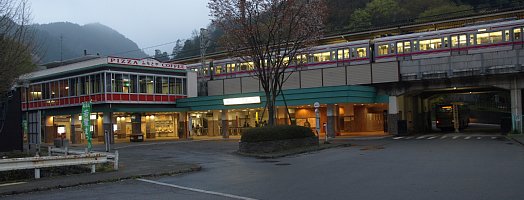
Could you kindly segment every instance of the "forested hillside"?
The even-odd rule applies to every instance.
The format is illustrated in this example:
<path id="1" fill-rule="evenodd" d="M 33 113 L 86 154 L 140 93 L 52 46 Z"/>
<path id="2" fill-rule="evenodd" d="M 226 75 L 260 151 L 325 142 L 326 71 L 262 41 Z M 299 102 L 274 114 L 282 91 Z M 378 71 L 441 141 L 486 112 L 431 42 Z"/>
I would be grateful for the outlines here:
<path id="1" fill-rule="evenodd" d="M 325 0 L 328 5 L 328 16 L 325 33 L 332 34 L 355 31 L 377 27 L 403 23 L 428 21 L 438 19 L 455 17 L 496 10 L 524 6 L 524 0 Z M 174 48 L 172 54 L 175 59 L 185 58 L 200 55 L 200 35 L 195 31 L 191 37 L 178 45 Z M 211 31 L 209 36 L 210 46 L 206 51 L 209 53 L 220 51 L 218 39 L 223 33 L 211 25 L 206 28 Z"/>
<path id="2" fill-rule="evenodd" d="M 65 60 L 82 56 L 85 49 L 90 54 L 113 55 L 126 57 L 141 58 L 149 56 L 140 50 L 137 44 L 116 31 L 104 25 L 96 23 L 92 24 L 88 24 L 81 26 L 77 24 L 66 22 L 53 23 L 38 25 L 32 25 L 36 33 L 37 42 L 40 49 L 39 51 L 40 63 L 55 61 Z"/>

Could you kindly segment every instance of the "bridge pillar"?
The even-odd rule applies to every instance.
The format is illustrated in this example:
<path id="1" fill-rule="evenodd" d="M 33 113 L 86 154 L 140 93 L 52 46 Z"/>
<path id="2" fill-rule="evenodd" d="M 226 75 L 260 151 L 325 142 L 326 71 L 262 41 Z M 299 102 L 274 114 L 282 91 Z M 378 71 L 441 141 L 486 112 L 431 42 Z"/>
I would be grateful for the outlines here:
<path id="1" fill-rule="evenodd" d="M 518 88 L 512 88 L 510 92 L 511 100 L 512 123 L 512 129 L 520 133 L 522 133 L 523 126 L 522 119 L 522 89 Z"/>
<path id="2" fill-rule="evenodd" d="M 399 113 L 399 109 L 398 105 L 397 98 L 396 96 L 389 96 L 388 116 L 387 115 L 388 128 L 387 132 L 391 135 L 398 135 L 398 126 L 397 122 L 400 118 Z"/>
<path id="3" fill-rule="evenodd" d="M 335 128 L 336 124 L 336 118 L 337 106 L 333 104 L 328 104 L 327 107 L 327 121 L 326 134 L 331 138 L 335 138 L 336 134 Z"/>
<path id="4" fill-rule="evenodd" d="M 221 133 L 223 138 L 229 138 L 228 125 L 227 115 L 228 111 L 227 109 L 223 109 L 221 113 L 221 126 L 222 124 Z"/>

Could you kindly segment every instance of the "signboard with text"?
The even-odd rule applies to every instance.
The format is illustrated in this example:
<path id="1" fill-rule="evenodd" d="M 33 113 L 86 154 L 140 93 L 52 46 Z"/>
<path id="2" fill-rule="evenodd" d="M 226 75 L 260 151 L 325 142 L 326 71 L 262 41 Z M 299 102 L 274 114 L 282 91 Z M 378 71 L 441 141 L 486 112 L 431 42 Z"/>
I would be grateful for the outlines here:
<path id="1" fill-rule="evenodd" d="M 261 102 L 260 96 L 255 96 L 251 97 L 247 97 L 235 98 L 231 98 L 223 99 L 223 104 L 226 105 L 237 105 L 252 104 L 256 104 Z"/>
<path id="2" fill-rule="evenodd" d="M 88 145 L 87 147 L 89 151 L 92 149 L 92 135 L 91 131 L 90 122 L 91 109 L 92 107 L 91 102 L 83 102 L 82 105 L 82 113 L 81 111 L 82 121 L 81 119 L 82 128 L 86 136 L 87 142 L 88 140 Z"/>
<path id="3" fill-rule="evenodd" d="M 108 64 L 118 64 L 123 65 L 138 66 L 151 67 L 160 68 L 164 68 L 180 70 L 185 70 L 188 68 L 184 65 L 180 64 L 167 63 L 163 63 L 154 59 L 149 58 L 143 59 L 124 58 L 114 57 L 108 57 L 107 60 Z"/>

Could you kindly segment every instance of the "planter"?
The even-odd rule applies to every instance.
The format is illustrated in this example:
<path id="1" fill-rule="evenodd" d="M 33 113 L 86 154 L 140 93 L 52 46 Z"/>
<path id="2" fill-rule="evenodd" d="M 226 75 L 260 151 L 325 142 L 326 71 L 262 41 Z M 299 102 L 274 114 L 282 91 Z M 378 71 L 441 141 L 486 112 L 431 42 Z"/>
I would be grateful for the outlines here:
<path id="1" fill-rule="evenodd" d="M 293 139 L 283 140 L 270 141 L 256 142 L 239 142 L 239 152 L 248 153 L 268 153 L 281 151 L 291 149 L 303 147 L 315 146 L 319 144 L 318 137 L 308 137 L 306 138 Z"/>

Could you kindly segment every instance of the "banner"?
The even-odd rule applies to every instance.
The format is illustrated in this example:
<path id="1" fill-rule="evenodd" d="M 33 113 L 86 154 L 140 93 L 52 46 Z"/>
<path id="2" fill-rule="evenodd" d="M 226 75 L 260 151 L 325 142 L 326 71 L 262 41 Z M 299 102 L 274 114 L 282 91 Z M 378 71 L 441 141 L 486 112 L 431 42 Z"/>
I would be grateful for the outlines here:
<path id="1" fill-rule="evenodd" d="M 91 107 L 91 102 L 83 102 L 82 105 L 82 110 L 81 117 L 82 115 L 82 120 L 81 125 L 82 123 L 82 130 L 83 128 L 85 135 L 86 133 L 86 137 L 88 144 L 87 149 L 88 147 L 88 151 L 91 151 L 92 147 L 92 134 L 90 128 L 90 119 L 91 111 L 92 105 Z"/>

